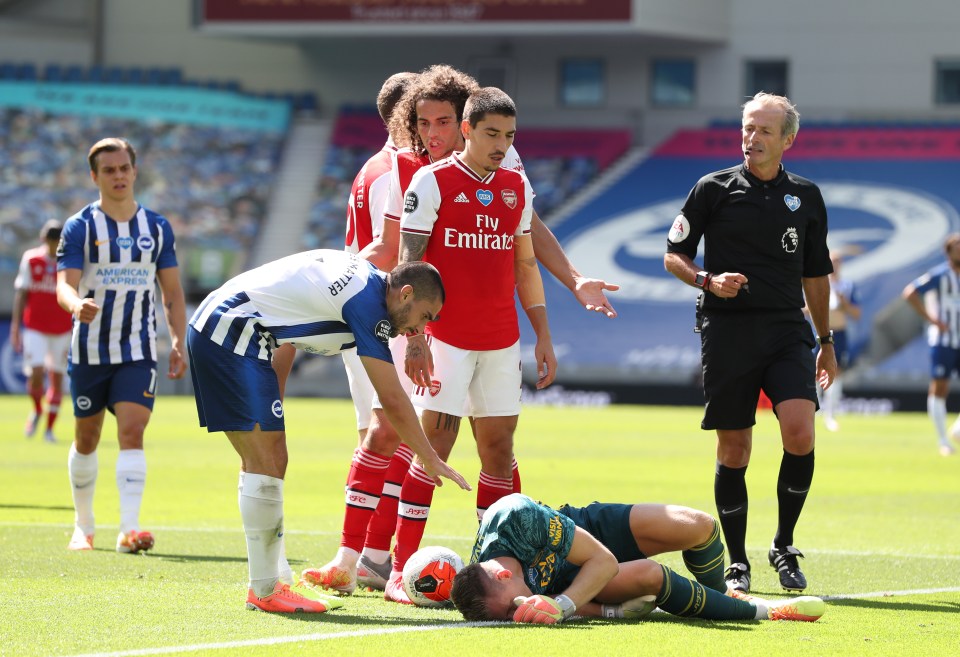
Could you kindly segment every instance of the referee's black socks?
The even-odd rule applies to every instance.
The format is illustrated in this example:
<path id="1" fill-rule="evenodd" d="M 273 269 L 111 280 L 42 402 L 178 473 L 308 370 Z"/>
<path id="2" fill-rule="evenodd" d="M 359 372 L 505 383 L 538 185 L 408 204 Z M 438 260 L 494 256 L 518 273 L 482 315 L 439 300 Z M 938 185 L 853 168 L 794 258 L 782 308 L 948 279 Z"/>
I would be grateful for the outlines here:
<path id="1" fill-rule="evenodd" d="M 779 508 L 777 532 L 773 542 L 776 547 L 782 548 L 793 544 L 795 528 L 811 486 L 814 470 L 814 450 L 807 454 L 800 456 L 791 454 L 784 451 L 778 479 L 777 489 Z"/>
<path id="2" fill-rule="evenodd" d="M 745 476 L 747 468 L 730 468 L 717 462 L 715 474 L 715 500 L 719 518 L 731 563 L 741 563 L 749 565 L 745 549 L 745 539 L 747 524 L 748 498 Z"/>

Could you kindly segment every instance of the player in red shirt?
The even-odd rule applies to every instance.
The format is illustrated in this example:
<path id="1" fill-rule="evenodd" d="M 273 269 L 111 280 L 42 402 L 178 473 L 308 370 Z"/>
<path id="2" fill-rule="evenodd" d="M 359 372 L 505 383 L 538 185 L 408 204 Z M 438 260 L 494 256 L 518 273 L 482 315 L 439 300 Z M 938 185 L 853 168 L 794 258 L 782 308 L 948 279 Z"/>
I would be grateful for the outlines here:
<path id="1" fill-rule="evenodd" d="M 15 351 L 23 354 L 24 373 L 28 377 L 27 390 L 34 404 L 25 427 L 25 435 L 30 438 L 35 434 L 43 414 L 44 378 L 49 374 L 49 383 L 46 389 L 47 421 L 44 437 L 47 442 L 56 442 L 53 430 L 61 402 L 63 375 L 65 371 L 72 327 L 72 316 L 58 305 L 56 294 L 56 252 L 62 229 L 62 222 L 52 219 L 45 223 L 40 232 L 40 237 L 44 244 L 26 251 L 23 255 L 15 282 L 15 295 L 11 328 L 11 343 Z"/>
<path id="2" fill-rule="evenodd" d="M 406 193 L 401 228 L 400 262 L 424 259 L 441 271 L 451 295 L 443 313 L 427 327 L 427 336 L 412 336 L 408 339 L 405 369 L 417 386 L 413 402 L 421 412 L 424 429 L 441 458 L 448 456 L 456 439 L 461 416 L 471 415 L 482 469 L 481 482 L 487 479 L 489 500 L 478 500 L 478 508 L 485 508 L 510 491 L 514 435 L 520 410 L 521 370 L 518 321 L 514 301 L 514 290 L 537 336 L 535 351 L 539 390 L 551 384 L 556 374 L 556 363 L 547 318 L 544 293 L 531 235 L 532 193 L 525 175 L 500 167 L 516 133 L 516 108 L 509 96 L 500 90 L 489 86 L 474 93 L 466 103 L 461 129 L 465 138 L 465 151 L 417 172 Z M 419 548 L 431 504 L 435 485 L 417 463 L 412 464 L 403 484 L 392 572 L 384 594 L 389 601 L 410 602 L 402 588 L 401 573 L 408 557 Z"/>
<path id="3" fill-rule="evenodd" d="M 412 453 L 399 439 L 378 408 L 374 408 L 369 429 L 354 457 L 348 477 L 346 508 L 340 548 L 335 558 L 322 568 L 310 569 L 304 576 L 326 587 L 349 594 L 357 584 L 383 590 L 391 568 L 389 557 L 391 542 L 396 525 L 401 485 L 411 462 Z M 464 148 L 461 123 L 465 101 L 479 86 L 472 77 L 449 66 L 434 65 L 423 71 L 397 104 L 388 127 L 395 139 L 410 143 L 410 148 L 399 149 L 393 169 L 382 231 L 360 254 L 382 269 L 388 270 L 397 264 L 403 195 L 412 177 L 421 167 L 446 158 L 453 152 Z M 582 276 L 565 256 L 559 243 L 533 210 L 532 214 L 533 240 L 538 260 L 588 308 L 614 318 L 617 314 L 604 295 L 605 290 L 615 291 L 619 286 Z M 501 495 L 520 491 L 519 471 L 514 460 L 510 483 L 500 482 L 482 473 L 478 488 L 478 514 Z M 523 164 L 512 145 L 500 166 L 523 172 Z M 394 354 L 398 363 L 404 352 L 403 338 L 398 338 Z"/>

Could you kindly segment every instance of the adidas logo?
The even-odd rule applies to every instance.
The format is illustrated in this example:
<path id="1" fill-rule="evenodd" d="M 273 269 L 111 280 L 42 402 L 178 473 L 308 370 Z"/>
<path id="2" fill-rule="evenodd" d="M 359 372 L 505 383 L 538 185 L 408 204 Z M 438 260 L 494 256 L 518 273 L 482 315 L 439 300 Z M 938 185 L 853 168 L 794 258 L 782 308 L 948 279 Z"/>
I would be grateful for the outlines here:
<path id="1" fill-rule="evenodd" d="M 469 200 L 465 193 L 461 192 L 454 200 L 455 203 L 469 203 Z"/>

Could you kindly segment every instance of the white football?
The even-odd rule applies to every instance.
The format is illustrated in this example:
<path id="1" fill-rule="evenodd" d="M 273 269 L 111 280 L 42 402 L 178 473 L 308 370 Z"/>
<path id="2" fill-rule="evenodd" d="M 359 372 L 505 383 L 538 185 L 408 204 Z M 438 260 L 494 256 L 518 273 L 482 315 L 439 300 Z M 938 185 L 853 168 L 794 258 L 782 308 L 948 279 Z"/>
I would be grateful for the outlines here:
<path id="1" fill-rule="evenodd" d="M 415 605 L 425 607 L 442 607 L 450 605 L 450 594 L 454 576 L 465 565 L 459 555 L 449 548 L 438 546 L 429 546 L 420 549 L 407 560 L 402 573 L 402 580 L 405 591 Z"/>

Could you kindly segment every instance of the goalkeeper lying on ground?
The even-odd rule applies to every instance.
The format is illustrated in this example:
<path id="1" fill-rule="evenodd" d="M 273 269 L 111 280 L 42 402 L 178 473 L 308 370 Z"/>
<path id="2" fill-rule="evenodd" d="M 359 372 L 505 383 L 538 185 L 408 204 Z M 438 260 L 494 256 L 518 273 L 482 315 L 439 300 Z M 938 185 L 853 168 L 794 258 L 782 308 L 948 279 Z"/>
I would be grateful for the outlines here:
<path id="1" fill-rule="evenodd" d="M 451 599 L 467 620 L 513 620 L 517 622 L 553 624 L 574 616 L 641 619 L 657 607 L 674 615 L 719 620 L 753 620 L 760 619 L 816 621 L 826 608 L 821 598 L 806 596 L 774 602 L 742 594 L 740 598 L 727 596 L 724 578 L 724 551 L 718 524 L 709 514 L 685 507 L 655 504 L 593 504 L 582 508 L 563 506 L 556 511 L 521 494 L 510 494 L 490 506 L 483 517 L 468 565 L 455 576 Z M 681 549 L 685 565 L 697 581 L 683 577 L 647 557 Z"/>

